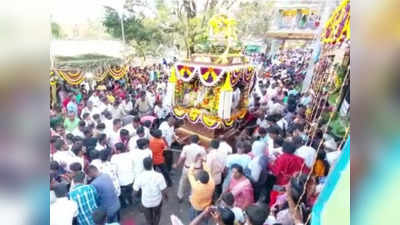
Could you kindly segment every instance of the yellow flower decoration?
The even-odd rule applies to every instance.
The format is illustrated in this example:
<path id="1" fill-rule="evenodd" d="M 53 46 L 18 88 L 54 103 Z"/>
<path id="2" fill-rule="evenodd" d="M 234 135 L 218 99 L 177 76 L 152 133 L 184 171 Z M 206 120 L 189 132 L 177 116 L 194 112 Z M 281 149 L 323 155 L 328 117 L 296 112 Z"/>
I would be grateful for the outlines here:
<path id="1" fill-rule="evenodd" d="M 210 67 L 211 68 L 208 68 L 207 72 L 202 75 L 203 79 L 207 81 L 209 78 L 209 76 L 211 76 L 213 81 L 216 79 L 217 79 L 217 75 L 214 70 L 214 69 Z"/>

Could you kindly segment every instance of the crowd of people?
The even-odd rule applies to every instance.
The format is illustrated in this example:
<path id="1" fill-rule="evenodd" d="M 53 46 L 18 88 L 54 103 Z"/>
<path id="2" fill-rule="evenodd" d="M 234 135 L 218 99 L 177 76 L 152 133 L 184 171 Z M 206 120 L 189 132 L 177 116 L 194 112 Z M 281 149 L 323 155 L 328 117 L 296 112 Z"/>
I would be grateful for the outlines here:
<path id="1" fill-rule="evenodd" d="M 296 89 L 298 82 L 294 73 L 277 73 L 273 67 L 267 71 L 270 75 L 258 74 L 256 86 L 249 100 L 249 110 L 244 122 L 235 127 L 236 134 L 234 141 L 228 141 L 222 136 L 212 140 L 208 147 L 201 146 L 198 134 L 184 138 L 176 136 L 175 129 L 181 124 L 174 117 L 163 99 L 166 93 L 168 76 L 168 64 L 130 70 L 128 76 L 120 80 L 107 79 L 92 86 L 88 85 L 72 86 L 65 84 L 59 84 L 57 104 L 50 109 L 50 220 L 52 225 L 68 224 L 89 225 L 119 224 L 121 220 L 120 210 L 137 204 L 149 225 L 182 224 L 179 214 L 171 215 L 171 221 L 161 221 L 162 207 L 173 201 L 190 203 L 190 224 L 247 225 L 292 225 L 309 224 L 310 212 L 329 172 L 340 153 L 334 139 L 320 129 L 313 136 L 306 132 L 306 109 L 311 107 L 313 96 L 309 91 L 302 93 Z M 179 186 L 175 197 L 166 191 L 174 185 Z M 171 177 L 172 170 L 181 175 L 178 182 L 174 182 Z M 173 152 L 178 152 L 178 159 L 174 161 Z"/>
<path id="2" fill-rule="evenodd" d="M 251 56 L 251 63 L 258 65 L 262 68 L 261 70 L 264 74 L 265 77 L 269 77 L 273 75 L 279 75 L 281 79 L 292 79 L 296 82 L 300 82 L 304 79 L 306 74 L 309 67 L 309 63 L 312 57 L 313 49 L 305 48 L 298 48 L 294 49 L 285 49 L 279 50 L 273 54 L 255 53 Z"/>

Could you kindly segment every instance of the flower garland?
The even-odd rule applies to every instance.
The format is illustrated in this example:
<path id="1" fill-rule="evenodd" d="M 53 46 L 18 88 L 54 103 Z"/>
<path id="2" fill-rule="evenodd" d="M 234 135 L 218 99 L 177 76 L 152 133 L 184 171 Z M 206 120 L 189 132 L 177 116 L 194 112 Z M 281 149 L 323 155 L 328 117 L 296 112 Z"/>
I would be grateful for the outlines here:
<path id="1" fill-rule="evenodd" d="M 203 85 L 208 87 L 215 86 L 220 81 L 223 76 L 221 75 L 225 72 L 222 69 L 209 67 L 200 67 L 200 74 L 199 78 L 200 80 Z"/>
<path id="2" fill-rule="evenodd" d="M 235 121 L 236 120 L 230 119 L 226 119 L 228 120 L 222 120 L 225 127 L 230 128 L 228 127 L 232 127 Z"/>
<path id="3" fill-rule="evenodd" d="M 124 66 L 106 65 L 108 66 L 101 66 L 95 69 L 94 74 L 94 80 L 95 80 L 99 82 L 104 80 L 107 76 L 108 75 L 112 76 L 114 79 L 118 80 L 125 76 L 128 72 L 132 72 L 132 67 Z M 70 70 L 61 69 L 51 70 L 49 75 L 51 77 L 56 74 L 66 81 L 67 81 L 68 84 L 73 85 L 77 85 L 84 81 L 86 78 L 83 71 L 82 70 L 78 68 L 79 69 L 68 69 Z M 56 81 L 52 80 L 49 82 L 54 82 Z"/>
<path id="4" fill-rule="evenodd" d="M 286 9 L 288 10 L 283 10 L 281 11 L 281 15 L 285 16 L 292 17 L 297 15 L 297 9 Z"/>
<path id="5" fill-rule="evenodd" d="M 175 100 L 177 101 L 181 101 L 183 99 L 184 91 L 184 87 L 183 82 L 182 80 L 178 80 L 176 83 L 175 92 Z"/>
<path id="6" fill-rule="evenodd" d="M 243 74 L 242 77 L 245 82 L 250 83 L 248 82 L 252 81 L 253 76 L 255 72 L 255 69 L 253 67 L 249 67 Z"/>
<path id="7" fill-rule="evenodd" d="M 195 67 L 184 65 L 176 65 L 176 70 L 178 71 L 179 79 L 183 80 L 185 82 L 189 82 L 195 77 L 197 70 Z"/>
<path id="8" fill-rule="evenodd" d="M 204 114 L 202 114 L 201 119 L 202 124 L 206 126 L 207 128 L 212 129 L 216 129 L 220 127 L 221 127 L 220 119 L 219 118 L 212 115 Z"/>
<path id="9" fill-rule="evenodd" d="M 106 78 L 108 74 L 108 70 L 103 67 L 101 67 L 97 68 L 94 72 L 94 80 L 96 80 L 98 82 L 102 81 Z"/>
<path id="10" fill-rule="evenodd" d="M 234 70 L 231 74 L 231 84 L 233 87 L 237 85 L 239 82 L 239 81 L 243 74 L 243 70 L 241 69 L 238 69 Z"/>
<path id="11" fill-rule="evenodd" d="M 186 113 L 186 110 L 188 110 L 182 107 L 176 106 L 178 107 L 174 107 L 172 111 L 176 118 L 177 117 L 179 119 L 183 119 L 185 117 Z"/>
<path id="12" fill-rule="evenodd" d="M 109 73 L 114 79 L 118 80 L 122 78 L 127 74 L 128 68 L 127 66 L 116 66 L 108 65 L 108 71 Z"/>
<path id="13" fill-rule="evenodd" d="M 253 90 L 255 86 L 256 80 L 257 79 L 256 76 L 251 77 L 253 78 L 250 83 L 249 85 L 248 94 L 249 96 Z"/>
<path id="14" fill-rule="evenodd" d="M 202 113 L 199 109 L 195 108 L 191 108 L 189 112 L 186 114 L 186 118 L 191 122 L 195 124 L 196 123 L 199 121 L 200 116 Z"/>
<path id="15" fill-rule="evenodd" d="M 68 83 L 68 84 L 73 85 L 78 85 L 84 81 L 85 79 L 85 78 L 81 70 L 79 69 L 75 69 L 77 70 L 56 70 L 56 73 Z"/>
<path id="16" fill-rule="evenodd" d="M 172 111 L 174 116 L 179 119 L 183 119 L 186 117 L 189 121 L 190 122 L 194 124 L 199 123 L 203 124 L 206 127 L 210 129 L 215 129 L 224 127 L 228 128 L 232 127 L 235 121 L 241 120 L 245 117 L 247 113 L 247 109 L 242 109 L 232 115 L 230 119 L 222 119 L 212 114 L 202 112 L 200 109 L 196 108 L 185 108 L 181 106 L 175 106 Z"/>
<path id="17" fill-rule="evenodd" d="M 341 4 L 336 8 L 332 15 L 329 19 L 326 24 L 321 38 L 323 43 L 333 44 L 340 43 L 346 40 L 350 40 L 350 0 L 343 0 Z"/>
<path id="18" fill-rule="evenodd" d="M 55 75 L 55 72 L 51 70 L 49 74 L 50 76 L 50 80 L 49 78 L 50 84 L 51 86 L 55 86 L 57 83 L 57 79 Z"/>
<path id="19" fill-rule="evenodd" d="M 238 66 L 220 67 L 212 66 L 208 67 L 192 65 L 178 64 L 175 67 L 177 72 L 176 74 L 178 79 L 185 83 L 190 82 L 196 77 L 198 77 L 203 86 L 211 87 L 217 85 L 227 72 L 231 72 L 231 85 L 234 86 L 239 83 L 240 79 L 246 82 L 250 82 L 255 72 L 255 68 L 253 66 L 245 65 Z"/>

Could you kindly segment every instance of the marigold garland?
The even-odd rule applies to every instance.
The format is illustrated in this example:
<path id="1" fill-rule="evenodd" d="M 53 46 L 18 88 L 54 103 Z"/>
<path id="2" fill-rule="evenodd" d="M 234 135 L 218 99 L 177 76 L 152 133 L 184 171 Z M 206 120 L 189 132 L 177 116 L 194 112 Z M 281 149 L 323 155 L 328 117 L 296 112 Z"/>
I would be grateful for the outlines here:
<path id="1" fill-rule="evenodd" d="M 197 123 L 200 117 L 201 113 L 201 111 L 199 109 L 195 108 L 191 108 L 187 114 L 187 118 L 188 118 L 190 122 L 195 123 Z"/>
<path id="2" fill-rule="evenodd" d="M 211 129 L 215 129 L 221 126 L 220 119 L 220 118 L 211 115 L 203 114 L 202 114 L 201 118 L 201 122 L 207 127 Z"/>
<path id="3" fill-rule="evenodd" d="M 332 44 L 341 43 L 346 40 L 350 40 L 350 0 L 343 0 L 341 4 L 336 8 L 331 17 L 327 21 L 321 38 L 323 43 L 327 43 Z"/>
<path id="4" fill-rule="evenodd" d="M 176 65 L 176 71 L 178 71 L 178 73 L 179 79 L 183 80 L 185 82 L 190 82 L 195 76 L 197 71 L 195 67 L 193 67 L 185 65 Z"/>
<path id="5" fill-rule="evenodd" d="M 108 71 L 111 76 L 115 79 L 118 80 L 122 78 L 126 75 L 128 70 L 127 66 L 116 66 L 108 65 Z"/>
<path id="6" fill-rule="evenodd" d="M 231 84 L 232 86 L 236 86 L 236 85 L 239 81 L 242 76 L 243 72 L 243 70 L 241 69 L 236 69 L 238 70 L 234 70 L 231 74 L 232 75 L 231 78 Z"/>
<path id="7" fill-rule="evenodd" d="M 106 78 L 108 74 L 108 70 L 107 69 L 103 67 L 100 67 L 96 69 L 94 73 L 94 80 L 96 80 L 98 82 L 102 81 Z"/>
<path id="8" fill-rule="evenodd" d="M 234 122 L 238 120 L 242 120 L 246 115 L 247 113 L 247 109 L 242 109 L 237 112 L 231 116 L 231 118 L 226 120 L 222 119 L 217 116 L 207 113 L 201 111 L 200 109 L 196 108 L 185 108 L 181 106 L 175 106 L 172 111 L 175 117 L 179 119 L 183 119 L 186 117 L 191 123 L 195 124 L 200 122 L 201 123 L 205 126 L 210 129 L 214 129 L 219 128 L 226 127 L 228 128 L 233 126 Z"/>
<path id="9" fill-rule="evenodd" d="M 77 69 L 75 70 L 56 70 L 56 73 L 68 83 L 68 84 L 73 85 L 78 85 L 84 81 L 85 79 L 85 78 L 81 70 Z"/>

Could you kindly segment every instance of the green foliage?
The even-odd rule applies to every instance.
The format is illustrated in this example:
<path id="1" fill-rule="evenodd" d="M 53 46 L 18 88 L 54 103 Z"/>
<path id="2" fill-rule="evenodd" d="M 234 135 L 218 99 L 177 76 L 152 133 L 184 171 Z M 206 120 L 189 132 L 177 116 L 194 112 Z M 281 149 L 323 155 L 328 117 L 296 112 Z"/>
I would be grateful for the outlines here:
<path id="1" fill-rule="evenodd" d="M 136 55 L 141 56 L 145 58 L 147 54 L 148 55 L 157 55 L 153 50 L 157 49 L 163 41 L 164 37 L 159 28 L 159 24 L 155 21 L 146 18 L 142 19 L 136 17 L 135 15 L 131 14 L 131 15 L 123 17 L 124 30 L 126 42 L 133 47 L 136 51 Z M 103 24 L 106 27 L 106 31 L 111 34 L 115 38 L 122 38 L 122 31 L 120 18 L 118 14 L 114 9 L 106 7 L 106 14 L 104 19 Z"/>
<path id="2" fill-rule="evenodd" d="M 238 32 L 239 30 L 238 36 L 245 38 L 245 37 L 250 38 L 264 38 L 265 34 L 268 29 L 273 10 L 272 3 L 263 1 L 260 2 L 256 1 L 241 2 L 239 6 L 239 10 L 237 11 L 235 16 L 238 22 Z"/>
<path id="3" fill-rule="evenodd" d="M 97 68 L 101 65 L 110 63 L 113 64 L 119 64 L 123 61 L 121 59 L 99 54 L 82 54 L 84 55 L 70 56 L 57 56 L 55 57 L 56 67 L 59 68 L 71 68 L 69 67 L 80 68 L 86 70 L 93 70 Z"/>
<path id="4" fill-rule="evenodd" d="M 64 35 L 63 33 L 60 25 L 54 22 L 51 22 L 51 28 L 52 36 L 56 39 L 61 39 Z"/>
<path id="5" fill-rule="evenodd" d="M 346 132 L 347 127 L 351 126 L 350 125 L 348 121 L 344 118 L 340 117 L 339 114 L 336 114 L 334 118 L 332 120 L 329 127 L 330 133 L 339 138 L 344 137 Z"/>
<path id="6" fill-rule="evenodd" d="M 176 47 L 180 50 L 184 50 L 188 58 L 193 52 L 204 53 L 209 52 L 214 53 L 219 53 L 224 51 L 218 43 L 212 43 L 209 39 L 209 32 L 208 21 L 215 15 L 221 12 L 222 8 L 230 13 L 237 0 L 208 0 L 200 2 L 193 0 L 156 0 L 153 8 L 143 0 L 126 0 L 125 5 L 125 9 L 128 13 L 123 17 L 126 41 L 136 49 L 136 55 L 154 55 L 152 56 L 162 55 L 165 50 Z M 260 37 L 267 31 L 270 15 L 271 3 L 259 3 L 257 1 L 237 4 L 240 7 L 232 13 L 238 24 L 238 39 Z M 121 39 L 121 27 L 119 15 L 114 9 L 106 7 L 103 24 L 110 35 L 115 38 Z M 230 53 L 240 53 L 243 44 L 239 41 L 230 47 Z M 151 17 L 144 16 L 143 11 L 139 9 L 147 6 L 147 11 L 154 12 L 155 16 Z"/>

